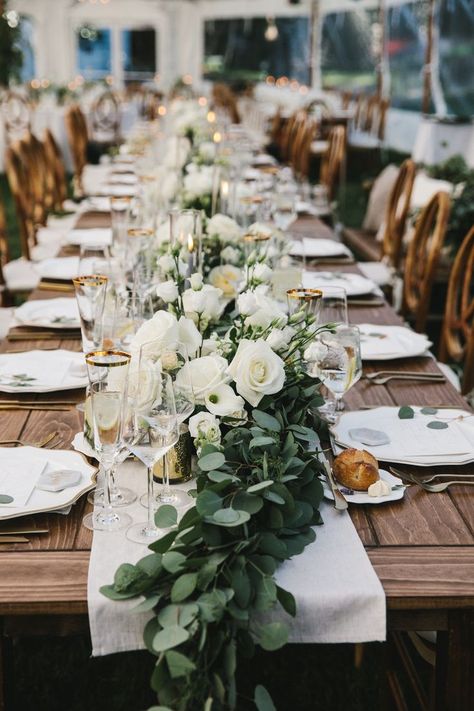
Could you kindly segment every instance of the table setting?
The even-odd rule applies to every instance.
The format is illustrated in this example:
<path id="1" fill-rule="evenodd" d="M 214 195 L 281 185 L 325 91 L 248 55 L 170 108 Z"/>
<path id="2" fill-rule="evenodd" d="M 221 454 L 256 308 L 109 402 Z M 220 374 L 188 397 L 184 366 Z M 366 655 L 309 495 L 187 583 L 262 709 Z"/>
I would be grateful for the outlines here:
<path id="1" fill-rule="evenodd" d="M 385 385 L 396 382 L 448 386 L 432 358 L 425 358 L 432 344 L 425 335 L 413 332 L 391 313 L 389 324 L 382 321 L 388 310 L 379 287 L 356 271 L 328 270 L 325 259 L 353 260 L 352 252 L 334 238 L 295 238 L 290 228 L 297 219 L 295 184 L 289 185 L 288 172 L 274 175 L 275 198 L 262 181 L 260 200 L 230 201 L 244 180 L 219 163 L 206 112 L 194 102 L 173 111 L 160 138 L 139 129 L 146 148 L 136 171 L 139 177 L 159 155 L 174 157 L 165 172 L 179 177 L 171 198 L 160 193 L 157 179 L 145 188 L 135 177 L 113 181 L 105 171 L 94 176 L 96 197 L 86 199 L 91 212 L 80 212 L 64 243 L 77 254 L 42 260 L 35 265 L 43 281 L 37 295 L 50 283 L 62 296 L 29 300 L 15 311 L 15 327 L 7 340 L 32 340 L 32 350 L 0 354 L 0 391 L 19 397 L 5 406 L 64 412 L 71 431 L 63 449 L 24 445 L 21 437 L 0 449 L 0 521 L 57 510 L 91 533 L 86 598 L 94 656 L 144 648 L 163 659 L 161 701 L 177 686 L 183 696 L 191 692 L 186 674 L 173 679 L 169 669 L 176 655 L 194 669 L 216 645 L 211 626 L 236 643 L 250 619 L 256 643 L 271 651 L 290 641 L 320 643 L 384 641 L 387 633 L 386 583 L 366 551 L 357 518 L 405 510 L 417 481 L 428 494 L 443 482 L 403 474 L 406 467 L 464 466 L 474 461 L 474 420 L 455 395 L 452 408 L 415 403 L 394 405 Z M 261 160 L 242 138 L 227 138 L 225 148 L 241 173 Z M 81 341 L 82 351 L 35 349 L 34 339 L 67 340 L 73 332 Z M 0 535 L 0 545 L 24 545 L 31 528 L 19 526 Z M 111 213 L 111 227 L 93 226 L 95 212 Z M 181 132 L 188 121 L 195 131 L 194 145 L 182 141 Z M 225 651 L 219 648 L 212 672 L 220 675 Z M 374 371 L 371 362 L 392 361 L 388 371 Z M 211 143 L 212 156 L 204 160 L 201 143 Z M 384 393 L 374 400 L 361 401 L 367 391 Z M 55 400 L 25 397 L 59 392 Z M 411 370 L 406 370 L 406 358 L 419 358 Z M 132 204 L 128 186 L 139 184 Z M 19 466 L 29 473 L 24 478 L 14 477 Z M 187 644 L 201 636 L 202 648 Z M 68 401 L 67 390 L 81 390 Z"/>

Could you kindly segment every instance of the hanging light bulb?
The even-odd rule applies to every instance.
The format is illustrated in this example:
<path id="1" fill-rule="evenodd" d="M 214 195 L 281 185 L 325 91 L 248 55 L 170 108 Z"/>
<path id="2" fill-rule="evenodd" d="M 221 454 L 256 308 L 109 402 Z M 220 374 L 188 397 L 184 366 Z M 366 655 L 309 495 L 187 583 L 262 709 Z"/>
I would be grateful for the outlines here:
<path id="1" fill-rule="evenodd" d="M 264 36 L 267 41 L 272 42 L 278 39 L 279 33 L 277 26 L 273 17 L 267 17 L 267 26 L 265 30 Z"/>

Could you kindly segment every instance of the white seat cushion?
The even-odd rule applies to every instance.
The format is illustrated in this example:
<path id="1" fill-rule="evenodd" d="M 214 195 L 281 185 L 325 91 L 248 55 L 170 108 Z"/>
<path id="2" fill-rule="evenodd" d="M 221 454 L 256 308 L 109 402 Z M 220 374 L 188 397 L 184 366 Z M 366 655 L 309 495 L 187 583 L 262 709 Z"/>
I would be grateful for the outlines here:
<path id="1" fill-rule="evenodd" d="M 379 286 L 385 286 L 391 284 L 393 280 L 393 270 L 380 260 L 379 262 L 361 262 L 357 264 L 364 276 L 365 276 L 374 282 Z"/>
<path id="2" fill-rule="evenodd" d="M 13 292 L 22 292 L 34 290 L 40 281 L 40 276 L 36 270 L 34 264 L 22 258 L 8 262 L 3 268 L 3 273 L 8 291 Z"/>
<path id="3" fill-rule="evenodd" d="M 364 149 L 373 149 L 380 148 L 382 144 L 381 140 L 377 137 L 367 133 L 355 131 L 350 134 L 349 141 L 349 145 L 352 147 Z"/>
<path id="4" fill-rule="evenodd" d="M 396 165 L 390 164 L 378 175 L 373 184 L 370 194 L 366 211 L 362 225 L 362 228 L 373 232 L 378 232 L 383 223 L 390 194 L 397 179 L 399 171 Z"/>
<path id="5" fill-rule="evenodd" d="M 14 310 L 11 308 L 0 308 L 0 339 L 5 338 L 13 322 L 14 318 Z"/>

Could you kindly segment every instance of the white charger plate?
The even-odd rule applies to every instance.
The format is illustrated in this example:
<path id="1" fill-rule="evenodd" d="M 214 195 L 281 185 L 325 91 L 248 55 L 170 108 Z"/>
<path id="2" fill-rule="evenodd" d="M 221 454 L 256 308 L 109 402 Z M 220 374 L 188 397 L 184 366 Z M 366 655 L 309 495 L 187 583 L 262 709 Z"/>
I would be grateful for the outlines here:
<path id="1" fill-rule="evenodd" d="M 360 492 L 356 491 L 352 494 L 348 494 L 344 492 L 345 487 L 338 483 L 339 488 L 341 488 L 342 492 L 348 503 L 357 504 L 383 504 L 403 498 L 406 488 L 406 486 L 393 490 L 390 495 L 378 497 L 370 497 L 367 492 Z M 391 487 L 403 484 L 402 480 L 383 469 L 379 469 L 379 473 L 380 479 L 387 482 Z M 327 481 L 322 479 L 325 498 L 334 501 L 334 496 Z"/>
<path id="2" fill-rule="evenodd" d="M 76 301 L 74 298 L 61 297 L 53 299 L 26 301 L 15 312 L 15 319 L 22 325 L 55 329 L 63 329 L 80 328 L 80 319 Z M 53 320 L 56 318 L 63 318 L 66 320 L 60 321 Z"/>
<path id="3" fill-rule="evenodd" d="M 2 459 L 2 452 L 8 452 L 8 459 L 17 458 L 19 474 L 20 476 L 22 467 L 28 466 L 28 462 L 34 457 L 35 461 L 45 461 L 53 470 L 66 469 L 81 471 L 82 476 L 81 480 L 77 485 L 58 492 L 48 492 L 35 488 L 24 507 L 11 508 L 4 506 L 0 506 L 0 520 L 6 520 L 43 512 L 55 511 L 72 505 L 84 494 L 94 488 L 96 483 L 97 467 L 91 465 L 81 453 L 69 450 L 52 450 L 29 447 L 21 447 L 17 448 L 0 448 L 0 467 Z"/>
<path id="4" fill-rule="evenodd" d="M 378 289 L 374 282 L 358 274 L 352 273 L 347 273 L 323 271 L 305 271 L 303 274 L 303 287 L 308 288 L 316 288 L 324 289 L 324 287 L 335 286 L 340 287 L 345 289 L 347 296 L 359 296 L 372 293 L 378 293 Z"/>
<path id="5" fill-rule="evenodd" d="M 376 324 L 357 324 L 361 334 L 361 352 L 362 360 L 379 361 L 398 359 L 425 355 L 432 344 L 423 334 L 416 333 L 410 329 L 402 326 L 388 326 Z M 374 339 L 380 339 L 382 346 L 385 339 L 391 336 L 395 336 L 394 350 L 384 353 L 382 348 L 379 353 L 370 351 L 370 343 L 378 342 Z"/>
<path id="6" fill-rule="evenodd" d="M 0 354 L 0 391 L 10 393 L 43 393 L 77 389 L 86 387 L 89 383 L 83 354 L 59 349 L 54 351 L 34 350 L 22 353 L 8 354 Z M 11 381 L 14 374 L 25 374 L 36 379 L 25 385 L 10 385 L 2 382 L 2 380 Z M 48 382 L 49 376 L 56 373 L 59 366 L 63 369 L 63 364 L 69 365 L 62 379 L 58 382 Z M 10 375 L 2 375 L 2 368 L 3 364 L 14 364 L 14 373 Z M 46 381 L 40 382 L 43 374 Z"/>

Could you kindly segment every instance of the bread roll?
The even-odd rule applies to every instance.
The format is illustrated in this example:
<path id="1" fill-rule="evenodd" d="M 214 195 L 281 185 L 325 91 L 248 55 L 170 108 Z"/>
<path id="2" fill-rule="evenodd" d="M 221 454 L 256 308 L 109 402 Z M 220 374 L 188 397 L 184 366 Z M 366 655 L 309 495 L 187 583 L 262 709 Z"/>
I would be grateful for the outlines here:
<path id="1" fill-rule="evenodd" d="M 333 471 L 335 477 L 339 483 L 348 488 L 358 491 L 367 491 L 369 486 L 379 480 L 378 463 L 374 456 L 365 450 L 359 450 L 351 448 L 345 450 L 334 459 L 333 466 Z"/>

